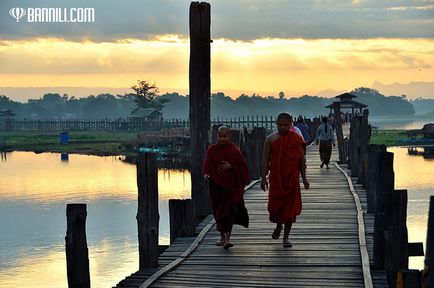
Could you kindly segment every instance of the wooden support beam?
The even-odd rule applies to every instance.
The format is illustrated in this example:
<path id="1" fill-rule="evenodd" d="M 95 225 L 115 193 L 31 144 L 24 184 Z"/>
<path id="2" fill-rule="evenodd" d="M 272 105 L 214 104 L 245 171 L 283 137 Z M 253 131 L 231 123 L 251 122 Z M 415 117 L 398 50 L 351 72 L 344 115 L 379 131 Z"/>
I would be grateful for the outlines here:
<path id="1" fill-rule="evenodd" d="M 206 217 L 211 211 L 208 187 L 205 183 L 203 178 L 202 167 L 205 155 L 209 144 L 208 135 L 210 127 L 210 64 L 211 66 L 210 45 L 211 41 L 210 34 L 210 27 L 211 23 L 210 16 L 210 4 L 205 2 L 192 2 L 190 5 L 189 24 L 190 28 L 190 52 L 189 75 L 189 94 L 190 116 L 190 128 L 191 162 L 192 196 L 197 217 Z"/>
<path id="2" fill-rule="evenodd" d="M 158 193 L 158 179 L 157 162 L 155 153 L 138 153 L 137 158 L 137 174 L 138 196 L 138 209 L 136 218 L 138 227 L 139 257 L 139 271 L 148 268 L 154 268 L 158 266 L 159 246 L 158 248 L 159 228 Z"/>
<path id="3" fill-rule="evenodd" d="M 379 145 L 369 144 L 368 147 L 368 167 L 366 191 L 367 195 L 367 199 L 368 213 L 376 213 L 377 192 L 379 185 L 379 170 L 378 161 L 380 152 L 386 152 L 386 145 Z"/>
<path id="4" fill-rule="evenodd" d="M 393 160 L 393 153 L 387 152 L 379 152 L 378 165 L 379 172 L 377 181 L 379 182 L 377 191 L 376 192 L 376 212 L 374 220 L 374 255 L 373 264 L 375 268 L 380 269 L 384 268 L 384 251 L 385 247 L 384 240 L 384 231 L 387 220 L 387 211 L 390 211 L 388 204 L 390 204 L 390 196 L 394 191 L 394 183 Z"/>
<path id="5" fill-rule="evenodd" d="M 396 284 L 397 271 L 401 269 L 408 269 L 408 235 L 406 223 L 407 211 L 407 190 L 396 190 L 389 196 L 389 210 L 386 210 L 386 219 L 384 235 L 385 243 L 385 268 L 388 279 L 389 286 L 395 288 Z"/>
<path id="6" fill-rule="evenodd" d="M 65 240 L 68 286 L 70 288 L 90 288 L 90 280 L 89 263 L 88 250 L 86 236 L 86 216 L 87 218 L 86 204 L 67 204 L 66 212 L 67 222 L 67 228 Z"/>
<path id="7" fill-rule="evenodd" d="M 430 288 L 434 288 L 434 196 L 430 196 L 430 201 L 428 219 L 427 235 L 426 246 L 425 261 L 425 265 L 423 281 L 424 287 Z"/>
<path id="8" fill-rule="evenodd" d="M 336 127 L 336 133 L 338 145 L 339 157 L 339 163 L 347 163 L 347 155 L 345 155 L 345 151 L 344 144 L 342 127 L 341 114 L 340 106 L 339 102 L 336 103 L 339 105 L 334 105 L 334 111 Z"/>
<path id="9" fill-rule="evenodd" d="M 170 230 L 170 245 L 178 237 L 186 237 L 195 236 L 196 219 L 195 218 L 194 207 L 192 199 L 187 199 L 183 200 L 177 199 L 169 199 L 169 208 Z"/>

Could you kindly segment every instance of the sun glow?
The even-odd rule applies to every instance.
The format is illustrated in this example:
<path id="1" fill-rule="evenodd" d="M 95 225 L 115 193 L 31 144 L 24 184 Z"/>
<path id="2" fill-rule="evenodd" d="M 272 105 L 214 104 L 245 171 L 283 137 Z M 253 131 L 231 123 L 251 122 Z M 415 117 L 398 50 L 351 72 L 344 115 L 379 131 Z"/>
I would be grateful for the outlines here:
<path id="1" fill-rule="evenodd" d="M 329 89 L 351 89 L 362 86 L 370 86 L 375 80 L 387 84 L 396 83 L 406 83 L 413 81 L 434 81 L 434 39 L 387 39 L 383 38 L 361 39 L 286 39 L 264 38 L 246 42 L 215 38 L 211 46 L 212 80 L 212 89 L 232 89 L 252 91 L 311 91 Z M 113 42 L 93 42 L 89 41 L 73 42 L 58 38 L 38 38 L 30 40 L 10 41 L 0 41 L 0 60 L 2 64 L 0 68 L 0 87 L 57 87 L 61 86 L 78 87 L 128 87 L 138 79 L 146 79 L 157 83 L 159 87 L 169 87 L 182 90 L 188 89 L 189 52 L 189 39 L 176 35 L 157 35 L 153 40 L 124 39 Z"/>

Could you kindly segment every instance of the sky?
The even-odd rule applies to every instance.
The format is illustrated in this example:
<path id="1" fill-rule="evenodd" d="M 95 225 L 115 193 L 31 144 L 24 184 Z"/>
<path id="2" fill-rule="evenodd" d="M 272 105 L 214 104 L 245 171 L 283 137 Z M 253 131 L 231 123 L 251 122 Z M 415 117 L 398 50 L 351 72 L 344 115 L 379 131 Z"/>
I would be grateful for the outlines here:
<path id="1" fill-rule="evenodd" d="M 411 97 L 434 95 L 434 0 L 245 0 L 212 0 L 211 5 L 211 83 L 213 92 L 267 93 L 276 97 L 281 90 L 288 96 L 310 95 L 324 91 L 349 91 L 358 87 L 372 87 L 373 83 L 402 89 L 402 94 L 411 93 Z M 87 0 L 38 0 L 0 0 L 0 95 L 3 87 L 86 87 L 127 88 L 140 79 L 153 82 L 163 91 L 179 91 L 188 93 L 189 34 L 188 19 L 190 1 L 176 0 Z M 8 14 L 13 7 L 30 8 L 94 8 L 96 21 L 89 23 L 41 23 L 27 22 L 30 12 L 18 21 Z M 417 93 L 407 92 L 405 88 L 413 88 L 422 82 L 424 88 L 409 91 L 423 91 Z"/>

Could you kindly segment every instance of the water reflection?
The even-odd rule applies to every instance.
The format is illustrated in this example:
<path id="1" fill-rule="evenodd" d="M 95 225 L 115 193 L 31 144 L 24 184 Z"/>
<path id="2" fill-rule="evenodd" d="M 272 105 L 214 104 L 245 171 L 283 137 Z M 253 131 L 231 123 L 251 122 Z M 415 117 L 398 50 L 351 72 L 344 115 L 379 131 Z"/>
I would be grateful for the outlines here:
<path id="1" fill-rule="evenodd" d="M 0 163 L 0 248 L 0 287 L 67 287 L 64 242 L 66 230 L 66 203 L 87 203 L 88 213 L 86 227 L 89 252 L 92 287 L 111 287 L 124 277 L 136 271 L 138 267 L 137 228 L 136 216 L 137 210 L 137 197 L 136 168 L 116 157 L 102 157 L 70 154 L 68 162 L 59 161 L 60 154 L 51 153 L 35 154 L 31 152 L 11 152 Z M 160 226 L 160 244 L 169 244 L 168 199 L 179 199 L 190 198 L 190 173 L 185 170 L 175 170 L 163 169 L 158 171 Z"/>
<path id="2" fill-rule="evenodd" d="M 432 118 L 427 117 L 425 118 L 401 118 L 381 117 L 371 117 L 369 121 L 370 121 L 371 125 L 378 127 L 380 129 L 398 129 L 407 130 L 416 129 L 420 129 L 424 126 L 423 125 L 432 121 Z"/>
<path id="3" fill-rule="evenodd" d="M 408 189 L 407 222 L 409 242 L 423 242 L 425 248 L 429 203 L 429 199 L 430 195 L 434 195 L 434 182 L 433 178 L 434 172 L 434 159 L 422 157 L 415 157 L 409 154 L 409 148 L 401 147 L 391 147 L 387 149 L 394 154 L 395 189 Z M 410 257 L 409 266 L 413 269 L 423 269 L 423 257 Z M 412 148 L 411 151 L 417 151 L 423 153 L 427 151 L 422 148 Z"/>
<path id="4" fill-rule="evenodd" d="M 3 162 L 7 161 L 7 152 L 1 152 L 0 150 L 0 161 Z"/>
<path id="5" fill-rule="evenodd" d="M 427 146 L 423 147 L 409 147 L 408 150 L 408 154 L 414 156 L 423 156 L 423 158 L 428 159 L 434 159 L 434 146 Z"/>

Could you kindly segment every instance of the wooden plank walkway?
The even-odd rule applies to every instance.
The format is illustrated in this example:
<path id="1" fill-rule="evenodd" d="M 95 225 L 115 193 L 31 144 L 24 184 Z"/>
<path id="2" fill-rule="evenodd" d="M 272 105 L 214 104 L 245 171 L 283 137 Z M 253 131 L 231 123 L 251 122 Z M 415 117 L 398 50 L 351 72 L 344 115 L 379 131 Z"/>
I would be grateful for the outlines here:
<path id="1" fill-rule="evenodd" d="M 250 228 L 234 227 L 232 239 L 235 246 L 227 251 L 214 245 L 219 238 L 219 234 L 213 227 L 206 235 L 195 251 L 178 266 L 156 280 L 151 286 L 156 287 L 364 287 L 364 279 L 358 233 L 357 210 L 346 177 L 332 164 L 329 170 L 321 169 L 316 145 L 307 152 L 308 178 L 311 183 L 311 190 L 302 190 L 303 210 L 301 215 L 293 226 L 290 237 L 294 247 L 283 249 L 281 240 L 272 240 L 271 235 L 274 225 L 268 221 L 267 204 L 267 193 L 260 190 L 258 183 L 246 193 L 246 203 L 250 216 Z M 333 157 L 337 158 L 337 152 L 334 148 Z"/>

